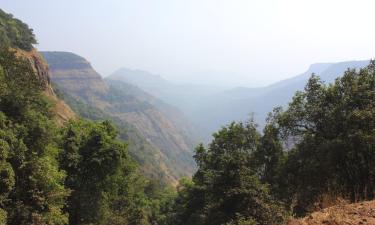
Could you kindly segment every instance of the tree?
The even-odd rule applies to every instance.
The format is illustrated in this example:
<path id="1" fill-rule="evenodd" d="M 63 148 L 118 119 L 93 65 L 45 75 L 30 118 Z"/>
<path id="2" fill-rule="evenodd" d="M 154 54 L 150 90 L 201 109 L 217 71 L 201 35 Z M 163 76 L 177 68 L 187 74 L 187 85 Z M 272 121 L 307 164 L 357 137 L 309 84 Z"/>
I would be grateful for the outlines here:
<path id="1" fill-rule="evenodd" d="M 289 189 L 297 203 L 295 211 L 301 214 L 312 208 L 313 204 L 321 201 L 325 195 L 344 197 L 352 201 L 374 199 L 375 160 L 374 138 L 375 122 L 373 115 L 375 108 L 375 95 L 374 91 L 375 85 L 375 64 L 373 60 L 368 67 L 360 70 L 348 70 L 331 85 L 326 85 L 316 76 L 311 77 L 304 91 L 296 93 L 287 110 L 279 115 L 278 122 L 285 136 L 293 136 L 298 140 L 293 148 L 289 153 L 285 169 L 290 185 Z"/>
<path id="2" fill-rule="evenodd" d="M 285 200 L 286 195 L 285 190 L 287 184 L 285 181 L 285 174 L 282 174 L 284 165 L 287 157 L 283 147 L 282 141 L 280 135 L 280 128 L 277 123 L 277 118 L 281 112 L 281 108 L 275 108 L 274 112 L 269 114 L 266 125 L 263 130 L 263 135 L 261 136 L 259 145 L 257 149 L 254 154 L 256 164 L 257 168 L 258 174 L 262 183 L 269 185 L 270 190 L 272 194 L 280 199 Z"/>
<path id="3" fill-rule="evenodd" d="M 233 123 L 214 134 L 214 139 L 206 149 L 201 145 L 197 147 L 195 158 L 199 169 L 193 177 L 192 183 L 184 183 L 184 186 L 180 189 L 176 204 L 175 214 L 176 219 L 174 224 L 246 224 L 254 224 L 254 222 L 261 224 L 281 224 L 286 214 L 281 204 L 274 199 L 269 193 L 268 186 L 260 182 L 257 172 L 257 166 L 255 162 L 255 153 L 260 143 L 260 135 L 256 130 L 256 125 L 251 121 L 245 124 L 243 123 Z"/>
<path id="4" fill-rule="evenodd" d="M 17 48 L 24 49 L 22 50 L 30 51 L 33 47 L 32 45 L 37 43 L 32 29 L 29 28 L 28 25 L 19 20 L 15 18 L 10 14 L 5 13 L 4 11 L 0 9 L 0 48 L 8 47 Z"/>
<path id="5" fill-rule="evenodd" d="M 63 132 L 62 147 L 65 150 L 61 153 L 60 160 L 61 166 L 67 173 L 66 186 L 72 190 L 72 193 L 68 200 L 68 208 L 70 224 L 88 224 L 92 223 L 99 224 L 143 224 L 142 203 L 143 184 L 139 182 L 136 174 L 134 164 L 129 158 L 126 151 L 126 145 L 116 139 L 117 133 L 114 127 L 108 122 L 95 123 L 84 121 L 74 121 L 67 125 Z M 141 189 L 136 190 L 136 187 Z"/>
<path id="6" fill-rule="evenodd" d="M 41 85 L 29 63 L 25 60 L 16 57 L 13 52 L 6 49 L 0 49 L 0 79 L 2 83 L 0 87 L 0 138 L 1 165 L 3 178 L 0 186 L 1 194 L 1 217 L 6 218 L 8 224 L 63 224 L 67 223 L 67 216 L 61 211 L 68 193 L 63 184 L 65 177 L 64 172 L 60 170 L 56 159 L 59 151 L 55 141 L 56 135 L 56 126 L 50 115 L 50 104 L 41 94 Z"/>

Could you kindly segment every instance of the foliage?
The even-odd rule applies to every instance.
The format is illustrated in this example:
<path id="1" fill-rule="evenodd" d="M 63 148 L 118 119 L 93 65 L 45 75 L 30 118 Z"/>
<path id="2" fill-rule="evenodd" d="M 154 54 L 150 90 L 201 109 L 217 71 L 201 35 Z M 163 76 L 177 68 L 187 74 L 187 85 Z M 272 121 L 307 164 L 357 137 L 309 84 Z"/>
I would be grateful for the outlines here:
<path id="1" fill-rule="evenodd" d="M 173 190 L 161 184 L 149 181 L 139 174 L 137 167 L 128 154 L 126 145 L 117 139 L 118 134 L 113 125 L 106 121 L 96 123 L 82 120 L 73 121 L 61 128 L 56 127 L 53 114 L 50 108 L 52 104 L 42 95 L 43 87 L 28 61 L 16 57 L 14 52 L 4 49 L 0 51 L 0 185 L 0 220 L 2 224 L 135 224 L 156 224 L 164 219 L 162 212 L 172 201 L 174 194 Z"/>
<path id="2" fill-rule="evenodd" d="M 287 159 L 287 154 L 284 150 L 283 144 L 280 135 L 280 128 L 277 119 L 279 115 L 281 108 L 275 108 L 273 112 L 269 114 L 266 125 L 263 130 L 263 134 L 260 139 L 260 144 L 255 153 L 255 163 L 257 167 L 257 173 L 260 178 L 261 182 L 269 185 L 270 190 L 272 194 L 280 200 L 285 200 L 286 196 L 285 195 L 287 185 L 288 185 L 285 179 L 284 169 L 285 163 Z"/>
<path id="3" fill-rule="evenodd" d="M 317 76 L 312 76 L 306 86 L 304 91 L 296 93 L 287 110 L 279 115 L 278 121 L 285 137 L 292 136 L 298 140 L 295 146 L 288 155 L 288 159 L 284 169 L 288 177 L 290 201 L 296 201 L 295 211 L 300 214 L 311 208 L 315 202 L 319 202 L 324 195 L 329 195 L 343 197 L 353 201 L 374 199 L 375 159 L 374 145 L 375 141 L 375 122 L 374 118 L 375 106 L 375 64 L 373 60 L 368 67 L 360 70 L 347 70 L 343 76 L 330 85 L 323 84 Z"/>
<path id="4" fill-rule="evenodd" d="M 110 219 L 116 218 L 116 222 L 122 220 L 122 224 L 141 224 L 139 220 L 142 220 L 140 209 L 142 205 L 135 195 L 142 193 L 132 193 L 139 191 L 135 188 L 138 182 L 138 178 L 134 176 L 135 166 L 127 154 L 126 149 L 126 145 L 116 140 L 117 133 L 114 127 L 108 122 L 96 123 L 81 121 L 75 121 L 66 126 L 63 132 L 63 141 L 62 145 L 64 150 L 61 155 L 61 166 L 67 173 L 66 184 L 73 192 L 69 199 L 69 206 L 70 224 L 86 224 L 90 223 L 101 224 L 107 224 Z"/>
<path id="5" fill-rule="evenodd" d="M 165 156 L 160 154 L 160 149 L 151 144 L 146 139 L 135 126 L 108 112 L 105 112 L 94 105 L 89 104 L 66 93 L 63 93 L 58 86 L 54 84 L 54 89 L 59 98 L 63 99 L 72 109 L 79 116 L 85 119 L 96 121 L 101 121 L 108 120 L 115 124 L 118 129 L 120 139 L 124 141 L 128 144 L 128 150 L 130 157 L 140 165 L 142 172 L 146 178 L 153 180 L 159 180 L 165 184 L 170 184 L 171 178 L 173 179 L 171 172 L 168 168 L 174 168 L 174 161 L 168 160 Z M 179 170 L 176 169 L 172 171 L 176 174 L 182 174 Z M 121 99 L 125 102 L 130 99 L 124 97 Z M 112 98 L 110 95 L 111 91 L 110 90 L 108 98 Z M 118 90 L 113 91 L 118 93 Z"/>
<path id="6" fill-rule="evenodd" d="M 36 44 L 36 40 L 32 29 L 29 28 L 28 25 L 19 20 L 15 18 L 10 14 L 5 13 L 4 11 L 0 9 L 0 47 L 2 48 L 6 47 L 19 48 L 24 50 L 29 51 L 33 48 L 32 44 Z"/>
<path id="7" fill-rule="evenodd" d="M 56 158 L 59 151 L 55 141 L 56 133 L 56 127 L 50 116 L 49 103 L 41 94 L 41 85 L 28 62 L 15 56 L 10 50 L 2 49 L 0 53 L 0 78 L 1 82 L 0 93 L 0 164 L 1 171 L 0 196 L 1 220 L 7 220 L 8 224 L 66 224 L 67 216 L 61 211 L 68 193 L 63 184 L 65 173 L 59 170 Z"/>
<path id="8" fill-rule="evenodd" d="M 256 127 L 254 123 L 250 121 L 249 123 L 233 123 L 214 134 L 214 139 L 206 150 L 203 145 L 197 146 L 195 158 L 198 165 L 198 170 L 194 176 L 192 181 L 182 181 L 173 216 L 172 224 L 256 224 L 282 224 L 286 214 L 281 204 L 270 195 L 268 187 L 260 181 L 257 171 L 259 170 L 256 163 L 256 154 L 257 150 L 260 146 L 260 134 L 256 131 Z"/>
<path id="9" fill-rule="evenodd" d="M 163 225 L 167 224 L 169 217 L 169 213 L 173 207 L 174 200 L 176 197 L 176 192 L 174 188 L 168 185 L 167 185 L 160 181 L 154 180 L 150 180 L 145 188 L 145 193 L 147 197 L 148 205 L 147 209 L 148 211 L 149 223 L 153 225 Z"/>

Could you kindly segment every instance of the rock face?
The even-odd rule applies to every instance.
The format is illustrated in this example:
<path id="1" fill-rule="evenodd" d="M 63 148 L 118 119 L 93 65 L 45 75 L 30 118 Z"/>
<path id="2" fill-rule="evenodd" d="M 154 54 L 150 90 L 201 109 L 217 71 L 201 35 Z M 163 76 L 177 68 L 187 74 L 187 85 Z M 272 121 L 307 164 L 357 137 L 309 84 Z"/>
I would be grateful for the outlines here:
<path id="1" fill-rule="evenodd" d="M 52 75 L 51 80 L 58 85 L 63 88 L 65 92 L 70 93 L 76 94 L 80 96 L 87 97 L 93 97 L 93 94 L 104 94 L 108 91 L 108 87 L 103 81 L 100 75 L 94 70 L 92 68 L 89 62 L 83 58 L 76 55 L 72 53 L 64 52 L 42 52 L 42 53 L 47 61 Z"/>
<path id="2" fill-rule="evenodd" d="M 22 57 L 28 60 L 30 64 L 33 68 L 34 69 L 39 80 L 46 90 L 52 93 L 53 93 L 53 91 L 51 87 L 50 78 L 48 68 L 48 66 L 41 55 L 40 55 L 36 49 L 32 49 L 31 51 L 17 50 L 16 49 L 16 54 L 18 57 Z"/>
<path id="3" fill-rule="evenodd" d="M 197 138 L 194 131 L 194 127 L 189 123 L 187 118 L 176 108 L 156 98 L 133 85 L 122 82 L 110 80 L 105 80 L 111 90 L 110 92 L 115 93 L 115 95 L 121 95 L 122 97 L 117 100 L 109 100 L 112 104 L 109 110 L 113 112 L 135 126 L 151 143 L 169 153 L 168 156 L 175 155 L 176 161 L 180 157 L 188 157 L 179 165 L 184 166 L 185 162 L 191 161 L 192 150 L 194 147 L 194 142 Z M 190 166 L 186 166 L 183 170 L 191 172 Z M 181 154 L 181 151 L 186 152 L 186 154 Z"/>
<path id="4" fill-rule="evenodd" d="M 44 94 L 53 101 L 54 105 L 53 109 L 56 115 L 57 122 L 61 125 L 66 122 L 70 120 L 75 118 L 75 114 L 67 104 L 63 101 L 57 97 L 52 87 L 50 79 L 50 75 L 48 65 L 45 61 L 41 55 L 36 49 L 32 49 L 31 51 L 27 51 L 16 49 L 16 55 L 23 58 L 27 59 L 37 75 L 39 80 L 44 88 Z"/>
<path id="5" fill-rule="evenodd" d="M 195 144 L 194 139 L 194 132 L 192 127 L 181 113 L 175 108 L 148 94 L 135 86 L 121 82 L 105 82 L 101 77 L 92 67 L 88 61 L 83 58 L 72 53 L 62 52 L 42 52 L 49 65 L 51 70 L 51 79 L 64 93 L 93 107 L 103 112 L 111 118 L 121 128 L 126 123 L 125 129 L 135 129 L 156 151 L 148 153 L 141 149 L 130 149 L 131 153 L 136 159 L 140 158 L 138 153 L 154 155 L 149 161 L 138 160 L 144 171 L 158 170 L 166 174 L 170 183 L 175 183 L 180 176 L 189 176 L 194 172 L 193 149 Z M 158 168 L 150 168 L 150 163 L 154 164 L 158 162 Z M 139 148 L 144 148 L 144 146 L 135 146 Z"/>

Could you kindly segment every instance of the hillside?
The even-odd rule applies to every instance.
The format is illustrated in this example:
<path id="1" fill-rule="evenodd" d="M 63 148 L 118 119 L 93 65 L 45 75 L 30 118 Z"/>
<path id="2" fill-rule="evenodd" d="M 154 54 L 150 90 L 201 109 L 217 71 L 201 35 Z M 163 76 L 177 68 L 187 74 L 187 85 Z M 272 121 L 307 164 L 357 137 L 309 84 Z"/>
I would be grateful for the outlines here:
<path id="1" fill-rule="evenodd" d="M 200 115 L 200 108 L 204 107 L 208 102 L 207 100 L 225 90 L 225 88 L 205 85 L 187 84 L 176 84 L 169 81 L 158 75 L 142 70 L 134 70 L 125 68 L 121 68 L 106 78 L 106 80 L 121 81 L 134 85 L 140 88 L 144 91 L 162 100 L 167 103 L 176 107 L 185 114 L 188 119 L 193 123 L 196 128 L 199 140 L 204 141 L 208 139 L 207 136 L 211 136 L 213 130 L 207 131 L 208 121 L 202 120 L 199 117 L 214 116 L 212 115 Z M 214 112 L 215 114 L 219 112 Z"/>
<path id="2" fill-rule="evenodd" d="M 126 130 L 133 135 L 128 136 L 124 134 L 123 139 L 133 142 L 138 143 L 130 146 L 129 151 L 142 166 L 144 172 L 154 178 L 161 178 L 175 184 L 179 176 L 192 174 L 194 167 L 192 156 L 192 151 L 194 144 L 192 127 L 188 124 L 181 113 L 175 109 L 145 93 L 141 90 L 133 86 L 126 84 L 107 84 L 85 59 L 72 53 L 60 52 L 42 52 L 50 66 L 52 82 L 60 88 L 63 93 L 100 111 L 110 118 L 122 129 Z"/>
<path id="3" fill-rule="evenodd" d="M 60 125 L 75 117 L 73 111 L 64 102 L 57 98 L 51 85 L 48 66 L 44 59 L 33 45 L 37 43 L 33 30 L 25 23 L 0 9 L 0 48 L 10 48 L 15 52 L 16 56 L 28 61 L 44 90 L 43 93 L 52 102 L 54 106 L 52 110 L 56 113 L 56 120 Z"/>
<path id="4" fill-rule="evenodd" d="M 375 224 L 375 201 L 360 202 L 362 203 L 349 204 L 341 203 L 337 205 L 315 212 L 303 218 L 291 220 L 287 225 L 317 225 L 321 224 L 334 225 L 339 225 L 343 224 L 348 225 L 354 225 L 361 224 L 365 225 L 369 224 Z"/>
<path id="5" fill-rule="evenodd" d="M 134 99 L 135 103 L 131 101 L 127 102 L 126 101 L 119 103 L 119 107 L 137 108 L 140 104 L 147 108 L 146 105 L 149 104 L 151 109 L 156 113 L 160 114 L 159 119 L 162 121 L 154 121 L 157 123 L 161 122 L 166 124 L 174 132 L 170 132 L 176 134 L 174 137 L 168 137 L 169 133 L 162 134 L 167 137 L 170 141 L 174 142 L 174 148 L 178 148 L 179 142 L 183 143 L 186 140 L 178 140 L 182 137 L 187 140 L 187 145 L 189 145 L 199 139 L 199 138 L 194 127 L 185 116 L 179 109 L 149 94 L 137 87 L 133 85 L 123 82 L 114 81 L 109 79 L 105 79 L 105 82 L 109 85 L 110 89 L 118 91 L 117 94 L 121 95 L 127 99 Z M 136 127 L 143 132 L 146 137 L 151 137 L 152 133 L 148 134 L 147 131 L 150 130 L 146 127 L 142 127 L 136 120 L 131 124 L 135 124 Z M 170 143 L 164 143 L 162 148 L 168 149 Z M 189 149 L 188 151 L 195 146 L 185 146 L 184 149 Z M 168 117 L 168 121 L 163 121 L 166 115 Z M 139 113 L 142 110 L 134 110 Z M 165 132 L 163 129 L 158 132 Z M 130 115 L 129 120 L 133 117 Z M 151 115 L 154 112 L 150 112 Z M 177 134 L 181 134 L 181 136 L 177 135 Z"/>
<path id="6" fill-rule="evenodd" d="M 54 106 L 53 110 L 56 116 L 56 121 L 61 125 L 66 122 L 74 118 L 75 118 L 75 114 L 67 104 L 63 101 L 57 97 L 51 83 L 50 78 L 49 69 L 47 64 L 44 59 L 36 49 L 33 49 L 29 51 L 22 50 L 20 49 L 16 49 L 16 54 L 17 56 L 28 60 L 44 89 L 44 95 L 48 97 L 52 102 Z"/>

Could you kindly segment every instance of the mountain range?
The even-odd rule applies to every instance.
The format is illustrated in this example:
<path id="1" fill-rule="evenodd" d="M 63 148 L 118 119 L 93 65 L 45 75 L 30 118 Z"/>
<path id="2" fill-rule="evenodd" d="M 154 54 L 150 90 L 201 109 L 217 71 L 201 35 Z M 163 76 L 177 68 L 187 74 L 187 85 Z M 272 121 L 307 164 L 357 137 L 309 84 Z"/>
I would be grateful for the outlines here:
<path id="1" fill-rule="evenodd" d="M 91 119 L 110 119 L 121 127 L 122 138 L 129 141 L 129 150 L 131 154 L 142 166 L 143 172 L 153 178 L 161 178 L 170 183 L 176 183 L 179 177 L 193 174 L 195 164 L 192 159 L 194 146 L 200 142 L 208 142 L 211 138 L 213 133 L 221 127 L 233 121 L 241 121 L 253 118 L 262 128 L 268 114 L 274 107 L 281 106 L 285 107 L 292 98 L 295 92 L 303 89 L 307 81 L 312 74 L 320 76 L 322 80 L 328 83 L 332 82 L 348 68 L 361 68 L 367 66 L 370 61 L 351 61 L 335 63 L 319 63 L 311 65 L 307 71 L 291 78 L 263 87 L 254 88 L 238 87 L 230 89 L 206 85 L 184 84 L 177 84 L 146 71 L 121 68 L 104 79 L 95 71 L 87 60 L 75 54 L 66 52 L 42 52 L 50 67 L 52 81 L 61 91 L 65 97 L 63 99 L 81 116 Z"/>
<path id="2" fill-rule="evenodd" d="M 122 68 L 110 75 L 107 79 L 126 82 L 137 86 L 144 90 L 177 107 L 189 118 L 201 133 L 201 137 L 206 141 L 210 140 L 212 133 L 219 129 L 220 127 L 233 121 L 246 120 L 253 116 L 255 121 L 262 127 L 268 114 L 274 107 L 281 106 L 285 107 L 292 98 L 296 91 L 303 89 L 307 81 L 313 73 L 320 76 L 323 81 L 327 83 L 332 82 L 346 70 L 349 68 L 361 68 L 369 65 L 369 60 L 361 61 L 350 61 L 334 63 L 322 63 L 312 64 L 306 72 L 285 80 L 263 87 L 254 88 L 238 87 L 224 90 L 220 88 L 212 86 L 206 86 L 174 84 L 164 79 L 160 76 L 145 71 Z"/>

